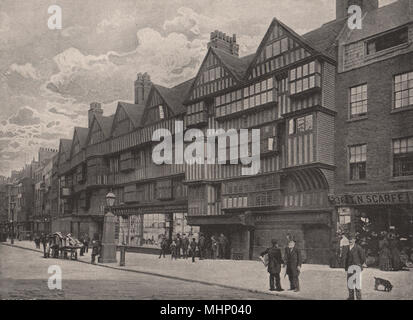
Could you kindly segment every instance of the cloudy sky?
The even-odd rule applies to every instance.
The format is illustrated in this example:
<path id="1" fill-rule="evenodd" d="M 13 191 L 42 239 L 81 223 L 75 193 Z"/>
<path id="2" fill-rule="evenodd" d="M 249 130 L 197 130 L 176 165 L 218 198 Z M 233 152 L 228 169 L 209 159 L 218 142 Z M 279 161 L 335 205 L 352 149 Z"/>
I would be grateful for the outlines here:
<path id="1" fill-rule="evenodd" d="M 118 100 L 133 101 L 133 82 L 138 72 L 148 72 L 154 82 L 168 87 L 194 76 L 205 54 L 210 32 L 217 29 L 230 34 L 236 33 L 242 56 L 255 51 L 273 17 L 278 18 L 301 34 L 335 18 L 335 0 L 160 0 L 59 0 L 0 0 L 0 175 L 9 175 L 10 170 L 20 168 L 32 159 L 40 146 L 58 148 L 58 138 L 72 138 L 73 126 L 87 126 L 87 112 L 89 103 L 95 101 L 102 102 L 106 115 L 113 113 Z M 63 28 L 59 30 L 48 30 L 47 23 L 49 18 L 48 7 L 55 4 L 62 6 Z M 382 6 L 395 0 L 381 0 Z"/>

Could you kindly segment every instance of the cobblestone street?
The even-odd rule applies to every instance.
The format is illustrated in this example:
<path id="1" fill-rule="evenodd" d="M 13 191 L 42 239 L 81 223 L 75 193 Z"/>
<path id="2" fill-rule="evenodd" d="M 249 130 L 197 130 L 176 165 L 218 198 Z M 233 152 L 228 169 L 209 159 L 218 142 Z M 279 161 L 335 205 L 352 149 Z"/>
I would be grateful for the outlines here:
<path id="1" fill-rule="evenodd" d="M 66 299 L 200 299 L 216 300 L 235 299 L 280 299 L 279 297 L 258 293 L 254 293 L 190 282 L 169 279 L 105 268 L 68 260 L 44 259 L 40 253 L 23 249 L 0 245 L 0 299 L 51 299 L 55 300 Z M 62 274 L 62 290 L 49 290 L 47 284 L 48 276 L 48 268 L 51 264 L 61 266 Z"/>

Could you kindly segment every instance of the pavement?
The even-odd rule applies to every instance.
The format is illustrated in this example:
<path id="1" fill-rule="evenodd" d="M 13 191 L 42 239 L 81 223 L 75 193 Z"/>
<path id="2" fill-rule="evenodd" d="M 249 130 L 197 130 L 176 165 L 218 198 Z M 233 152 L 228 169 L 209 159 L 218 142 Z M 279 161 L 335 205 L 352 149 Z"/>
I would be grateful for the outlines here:
<path id="1" fill-rule="evenodd" d="M 268 274 L 263 264 L 259 261 L 208 260 L 197 260 L 193 264 L 190 259 L 171 260 L 170 256 L 160 259 L 154 255 L 131 253 L 126 253 L 126 267 L 120 267 L 119 263 L 97 264 L 102 267 L 149 275 L 201 284 L 215 285 L 224 288 L 234 289 L 254 293 L 263 293 L 269 297 L 274 296 L 290 299 L 343 300 L 347 298 L 347 282 L 346 275 L 343 269 L 332 269 L 327 266 L 319 265 L 302 265 L 300 280 L 301 291 L 298 293 L 285 290 L 281 293 L 268 291 Z M 362 273 L 362 286 L 363 298 L 367 300 L 413 300 L 413 271 L 387 272 L 367 267 Z M 390 280 L 394 287 L 391 293 L 374 290 L 374 277 Z M 33 242 L 22 241 L 15 242 L 15 246 L 34 250 L 35 246 Z M 289 289 L 288 277 L 284 277 L 285 268 L 281 274 L 282 288 Z M 84 256 L 79 258 L 79 262 L 90 263 L 90 252 Z M 119 251 L 117 258 L 119 262 Z"/>
<path id="2" fill-rule="evenodd" d="M 67 260 L 59 259 L 44 259 L 41 253 L 36 250 L 23 249 L 0 244 L 0 300 L 107 300 L 249 300 L 261 300 L 265 299 L 282 300 L 282 298 L 261 293 L 252 293 L 247 291 L 231 289 L 224 287 L 178 280 L 138 273 L 127 272 L 120 270 Z M 49 270 L 50 266 L 59 267 L 61 274 L 61 290 L 49 289 L 48 283 L 53 272 Z"/>

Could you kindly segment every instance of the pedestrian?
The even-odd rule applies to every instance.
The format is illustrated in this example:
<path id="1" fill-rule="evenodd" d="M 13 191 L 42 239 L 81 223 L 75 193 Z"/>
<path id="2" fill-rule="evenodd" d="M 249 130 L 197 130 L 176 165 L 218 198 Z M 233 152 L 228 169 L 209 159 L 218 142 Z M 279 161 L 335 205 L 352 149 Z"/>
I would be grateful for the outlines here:
<path id="1" fill-rule="evenodd" d="M 80 250 L 80 256 L 83 256 L 84 254 L 85 247 L 84 242 L 84 235 L 81 235 L 79 239 L 80 243 L 82 244 Z"/>
<path id="2" fill-rule="evenodd" d="M 379 266 L 380 270 L 385 271 L 390 271 L 391 269 L 391 252 L 389 248 L 389 242 L 387 238 L 387 232 L 382 230 L 381 234 L 381 238 L 379 242 Z"/>
<path id="3" fill-rule="evenodd" d="M 200 260 L 203 260 L 205 255 L 205 238 L 203 234 L 201 233 L 199 237 L 198 247 L 199 249 Z"/>
<path id="4" fill-rule="evenodd" d="M 226 237 L 222 232 L 219 238 L 219 257 L 222 259 L 226 259 L 226 255 L 228 243 L 228 241 Z"/>
<path id="5" fill-rule="evenodd" d="M 389 245 L 391 260 L 391 267 L 393 271 L 398 271 L 402 269 L 402 265 L 400 257 L 399 244 L 399 240 L 397 235 L 393 232 L 392 231 L 389 235 Z"/>
<path id="6" fill-rule="evenodd" d="M 218 246 L 219 248 L 218 242 L 215 237 L 216 236 L 212 236 L 211 239 L 211 251 L 212 253 L 211 258 L 213 259 L 217 259 L 218 257 Z"/>
<path id="7" fill-rule="evenodd" d="M 36 249 L 40 249 L 40 237 L 38 233 L 36 233 L 35 238 L 34 242 L 35 240 Z"/>
<path id="8" fill-rule="evenodd" d="M 357 300 L 362 300 L 361 289 L 361 274 L 365 260 L 365 255 L 364 251 L 360 245 L 356 244 L 355 236 L 349 236 L 349 246 L 346 246 L 343 251 L 344 263 L 345 270 L 347 274 L 347 285 L 349 293 L 348 300 L 354 300 L 354 293 L 356 293 Z M 350 283 L 350 278 L 354 278 L 354 276 L 358 277 L 355 279 L 357 282 L 355 286 L 352 280 Z"/>
<path id="9" fill-rule="evenodd" d="M 281 251 L 278 246 L 278 242 L 274 239 L 270 242 L 272 242 L 272 247 L 267 249 L 261 254 L 261 258 L 268 254 L 268 267 L 269 279 L 270 291 L 284 291 L 281 286 L 280 278 L 281 266 L 283 263 Z M 275 287 L 274 284 L 274 279 L 275 281 Z"/>
<path id="10" fill-rule="evenodd" d="M 91 247 L 92 245 L 91 263 L 94 264 L 96 264 L 96 256 L 100 255 L 100 241 L 97 239 L 99 239 L 97 235 L 94 236 L 94 240 L 92 240 Z"/>
<path id="11" fill-rule="evenodd" d="M 53 243 L 52 236 L 50 235 L 48 235 L 47 240 L 46 253 L 46 257 L 44 258 L 50 258 L 50 254 L 52 245 Z"/>
<path id="12" fill-rule="evenodd" d="M 47 237 L 43 232 L 40 239 L 41 239 L 42 247 L 43 245 L 44 258 L 46 258 L 46 249 L 48 241 L 48 238 Z"/>
<path id="13" fill-rule="evenodd" d="M 188 250 L 190 242 L 187 236 L 185 235 L 187 234 L 183 234 L 182 244 L 183 258 L 186 259 L 188 258 Z"/>
<path id="14" fill-rule="evenodd" d="M 285 254 L 284 261 L 286 268 L 286 275 L 288 275 L 290 284 L 290 290 L 294 290 L 296 292 L 300 292 L 299 277 L 301 269 L 302 260 L 300 251 L 296 247 L 296 241 L 290 238 L 288 246 L 285 250 Z"/>
<path id="15" fill-rule="evenodd" d="M 161 242 L 161 253 L 160 251 L 159 259 L 163 256 L 165 258 L 167 257 L 165 256 L 168 246 L 168 242 L 165 236 L 164 236 Z"/>
<path id="16" fill-rule="evenodd" d="M 88 253 L 88 249 L 90 241 L 90 238 L 88 234 L 85 234 L 84 239 L 84 252 Z"/>
<path id="17" fill-rule="evenodd" d="M 176 258 L 180 259 L 181 257 L 182 240 L 179 233 L 178 232 L 176 239 Z"/>
<path id="18" fill-rule="evenodd" d="M 177 241 L 173 240 L 170 246 L 171 256 L 172 261 L 174 258 L 176 261 L 177 257 L 177 247 L 176 242 Z"/>
<path id="19" fill-rule="evenodd" d="M 192 259 L 193 264 L 195 262 L 196 250 L 197 246 L 198 246 L 196 242 L 196 240 L 197 239 L 193 238 L 191 243 L 190 244 L 190 248 Z"/>

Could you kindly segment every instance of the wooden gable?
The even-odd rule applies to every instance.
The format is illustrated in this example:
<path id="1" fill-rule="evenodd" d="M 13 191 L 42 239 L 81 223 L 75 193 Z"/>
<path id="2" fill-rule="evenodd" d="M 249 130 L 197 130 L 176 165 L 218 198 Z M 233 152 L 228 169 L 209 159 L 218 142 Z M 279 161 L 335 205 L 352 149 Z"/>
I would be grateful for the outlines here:
<path id="1" fill-rule="evenodd" d="M 113 122 L 112 126 L 111 135 L 114 137 L 120 136 L 126 133 L 132 131 L 134 127 L 133 123 L 125 109 L 123 108 L 121 104 L 118 104 L 118 105 Z"/>
<path id="2" fill-rule="evenodd" d="M 162 121 L 169 118 L 173 113 L 170 107 L 157 89 L 153 86 L 149 95 L 147 104 L 146 105 L 143 116 L 142 123 L 145 126 L 157 122 Z"/>
<path id="3" fill-rule="evenodd" d="M 286 26 L 274 19 L 263 39 L 257 51 L 256 55 L 247 71 L 247 76 L 249 80 L 253 79 L 282 68 L 308 57 L 314 54 L 314 50 L 301 39 L 299 35 L 296 34 Z"/>
<path id="4" fill-rule="evenodd" d="M 72 156 L 75 155 L 80 152 L 81 149 L 80 142 L 79 138 L 78 138 L 76 129 L 75 129 L 72 142 L 71 153 Z"/>
<path id="5" fill-rule="evenodd" d="M 229 69 L 225 65 L 221 60 L 210 48 L 200 68 L 190 91 L 189 96 L 189 100 L 194 100 L 217 92 L 232 87 L 238 83 L 235 77 Z"/>
<path id="6" fill-rule="evenodd" d="M 89 131 L 87 141 L 87 145 L 92 145 L 100 142 L 104 140 L 104 134 L 102 129 L 96 117 L 94 117 L 91 127 Z"/>

